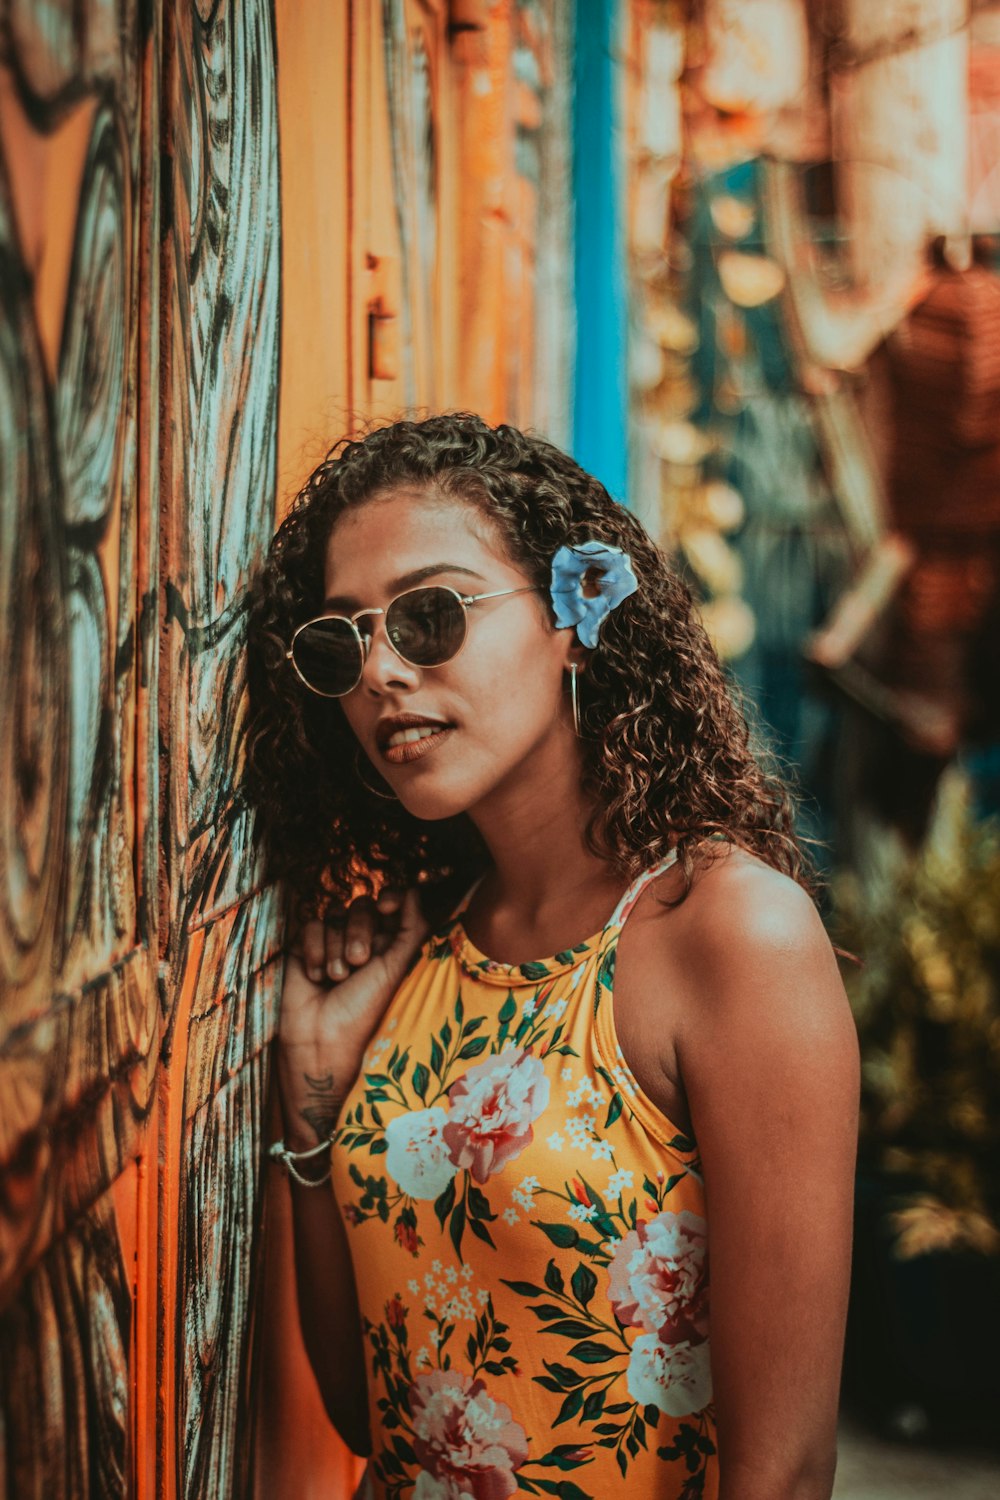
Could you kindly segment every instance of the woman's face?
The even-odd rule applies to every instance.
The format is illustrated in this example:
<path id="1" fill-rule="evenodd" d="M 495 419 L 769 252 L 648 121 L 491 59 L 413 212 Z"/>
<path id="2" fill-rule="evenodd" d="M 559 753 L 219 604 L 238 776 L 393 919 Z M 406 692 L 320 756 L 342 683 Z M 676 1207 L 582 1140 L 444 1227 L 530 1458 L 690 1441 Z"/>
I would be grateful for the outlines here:
<path id="1" fill-rule="evenodd" d="M 364 752 L 411 813 L 428 821 L 472 811 L 486 798 L 514 782 L 542 746 L 575 745 L 563 683 L 570 660 L 574 659 L 573 631 L 553 628 L 544 594 L 528 592 L 484 601 L 467 609 L 467 637 L 459 654 L 442 666 L 422 668 L 403 661 L 388 644 L 382 616 L 361 624 L 375 627 L 361 682 L 338 701 Z M 336 522 L 327 549 L 325 574 L 326 610 L 348 614 L 370 607 L 385 608 L 396 595 L 411 587 L 441 583 L 467 596 L 529 585 L 532 581 L 506 558 L 488 520 L 471 503 L 401 490 L 373 499 Z M 399 715 L 420 716 L 439 729 L 418 744 L 393 742 L 393 719 Z"/>

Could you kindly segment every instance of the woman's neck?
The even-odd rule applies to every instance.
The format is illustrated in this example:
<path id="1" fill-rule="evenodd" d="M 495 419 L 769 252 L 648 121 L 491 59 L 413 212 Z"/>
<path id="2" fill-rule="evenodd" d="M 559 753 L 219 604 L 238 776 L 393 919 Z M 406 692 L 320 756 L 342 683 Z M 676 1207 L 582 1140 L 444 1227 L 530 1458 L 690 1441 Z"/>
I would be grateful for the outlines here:
<path id="1" fill-rule="evenodd" d="M 563 926 L 576 910 L 585 919 L 588 912 L 612 907 L 624 884 L 607 859 L 594 855 L 585 842 L 584 831 L 594 806 L 582 793 L 578 764 L 563 755 L 547 768 L 534 761 L 531 774 L 513 778 L 507 787 L 500 788 L 469 814 L 489 851 L 490 865 L 472 903 L 479 914 L 488 914 L 505 931 L 542 932 L 550 922 Z"/>

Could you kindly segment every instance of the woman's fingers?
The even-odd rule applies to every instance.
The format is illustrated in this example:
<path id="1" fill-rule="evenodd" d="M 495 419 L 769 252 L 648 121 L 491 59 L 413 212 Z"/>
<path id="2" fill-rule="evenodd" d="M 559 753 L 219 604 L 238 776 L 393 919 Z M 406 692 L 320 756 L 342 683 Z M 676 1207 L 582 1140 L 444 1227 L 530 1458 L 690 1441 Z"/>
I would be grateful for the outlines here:
<path id="1" fill-rule="evenodd" d="M 384 886 L 376 900 L 377 924 L 373 935 L 372 948 L 373 955 L 382 955 L 393 945 L 399 929 L 399 915 L 404 899 L 404 893 Z"/>
<path id="2" fill-rule="evenodd" d="M 344 956 L 348 963 L 356 967 L 366 963 L 371 955 L 373 937 L 376 925 L 376 909 L 374 901 L 366 897 L 359 897 L 352 902 L 348 910 L 344 939 Z"/>
<path id="3" fill-rule="evenodd" d="M 402 905 L 399 937 L 409 945 L 415 947 L 424 940 L 430 930 L 430 926 L 423 912 L 420 902 L 419 889 L 412 885 L 406 892 Z"/>
<path id="4" fill-rule="evenodd" d="M 312 981 L 318 983 L 322 981 L 325 961 L 325 949 L 324 924 L 318 920 L 311 920 L 302 927 L 301 942 L 304 967 L 308 978 Z"/>
<path id="5" fill-rule="evenodd" d="M 417 886 L 411 886 L 405 893 L 401 901 L 398 920 L 390 947 L 396 951 L 398 957 L 407 961 L 427 935 L 430 929 L 421 907 Z"/>
<path id="6" fill-rule="evenodd" d="M 416 903 L 416 893 L 383 887 L 376 900 L 366 897 L 356 898 L 346 910 L 330 912 L 324 921 L 312 920 L 302 926 L 296 947 L 301 953 L 303 967 L 309 981 L 319 984 L 325 980 L 342 981 L 373 956 L 385 953 L 398 941 L 402 927 L 414 927 L 414 919 L 419 920 L 419 907 Z"/>
<path id="7" fill-rule="evenodd" d="M 342 920 L 334 925 L 327 924 L 325 930 L 325 961 L 326 973 L 332 981 L 348 977 L 349 969 L 344 957 L 344 925 Z"/>

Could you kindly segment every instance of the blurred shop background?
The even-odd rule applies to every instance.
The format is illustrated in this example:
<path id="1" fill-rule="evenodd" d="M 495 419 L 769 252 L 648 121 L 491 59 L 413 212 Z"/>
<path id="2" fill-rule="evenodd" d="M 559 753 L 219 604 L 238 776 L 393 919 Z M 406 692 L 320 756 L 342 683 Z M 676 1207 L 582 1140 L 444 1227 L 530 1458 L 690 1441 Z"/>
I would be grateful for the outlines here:
<path id="1" fill-rule="evenodd" d="M 1000 1492 L 1000 354 L 1000 4 L 993 0 L 113 0 L 2 0 L 0 51 L 0 1495 L 51 1500 L 247 1496 L 350 1498 L 358 1468 L 328 1429 L 299 1342 L 287 1256 L 286 1189 L 268 1170 L 268 1053 L 281 981 L 276 893 L 262 885 L 240 789 L 243 587 L 298 484 L 330 444 L 360 422 L 452 406 L 539 429 L 596 473 L 677 558 L 720 651 L 802 790 L 802 824 L 828 877 L 824 911 L 833 937 L 864 961 L 844 966 L 864 1051 L 864 1101 L 838 1500 L 977 1499 Z"/>

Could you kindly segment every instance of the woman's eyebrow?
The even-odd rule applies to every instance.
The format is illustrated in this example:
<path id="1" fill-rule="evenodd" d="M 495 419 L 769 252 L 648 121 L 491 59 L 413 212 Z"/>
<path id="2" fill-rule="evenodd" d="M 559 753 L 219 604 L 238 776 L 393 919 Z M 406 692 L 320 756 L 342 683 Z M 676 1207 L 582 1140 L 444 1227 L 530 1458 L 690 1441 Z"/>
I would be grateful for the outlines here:
<path id="1" fill-rule="evenodd" d="M 486 582 L 485 576 L 465 566 L 448 562 L 439 562 L 415 569 L 392 581 L 389 586 L 390 592 L 393 596 L 430 578 L 443 573 L 457 573 Z M 347 612 L 361 607 L 352 596 L 335 595 L 327 598 L 324 602 L 324 609 L 336 611 L 341 610 Z"/>

